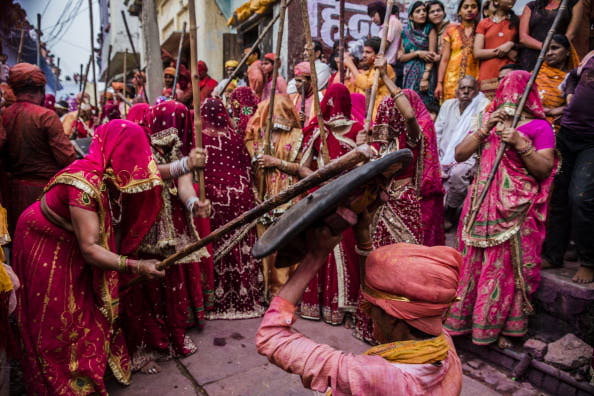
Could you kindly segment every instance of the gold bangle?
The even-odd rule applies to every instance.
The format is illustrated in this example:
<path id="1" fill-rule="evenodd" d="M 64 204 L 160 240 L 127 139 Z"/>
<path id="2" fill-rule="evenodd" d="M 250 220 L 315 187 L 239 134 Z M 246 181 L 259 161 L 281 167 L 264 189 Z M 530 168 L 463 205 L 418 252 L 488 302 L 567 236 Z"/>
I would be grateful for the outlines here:
<path id="1" fill-rule="evenodd" d="M 127 268 L 126 262 L 127 258 L 127 256 L 121 255 L 119 255 L 118 260 L 118 269 L 116 269 L 120 272 L 125 272 Z"/>

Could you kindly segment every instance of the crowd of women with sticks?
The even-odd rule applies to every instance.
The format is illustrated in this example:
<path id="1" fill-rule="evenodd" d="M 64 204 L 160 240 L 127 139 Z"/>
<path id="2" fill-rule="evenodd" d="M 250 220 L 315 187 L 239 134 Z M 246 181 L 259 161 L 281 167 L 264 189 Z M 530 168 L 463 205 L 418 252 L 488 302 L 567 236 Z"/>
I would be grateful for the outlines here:
<path id="1" fill-rule="evenodd" d="M 299 308 L 301 317 L 353 328 L 353 335 L 374 345 L 370 320 L 360 307 L 361 259 L 374 249 L 399 242 L 438 246 L 452 243 L 464 255 L 458 297 L 444 321 L 450 335 L 470 335 L 475 344 L 508 347 L 512 337 L 524 337 L 543 266 L 560 266 L 573 254 L 581 265 L 573 281 L 587 283 L 594 278 L 594 214 L 591 173 L 594 124 L 592 113 L 594 60 L 592 51 L 581 60 L 572 45 L 583 11 L 582 0 L 536 0 L 528 3 L 519 18 L 513 11 L 514 0 L 459 0 L 456 22 L 446 20 L 445 6 L 438 0 L 412 2 L 403 21 L 393 0 L 368 4 L 369 17 L 380 27 L 379 36 L 347 43 L 343 30 L 331 53 L 312 40 L 306 0 L 299 0 L 305 38 L 304 60 L 296 63 L 289 83 L 280 75 L 283 28 L 289 0 L 280 0 L 280 11 L 262 34 L 278 23 L 275 53 L 260 54 L 259 41 L 247 48 L 241 61 L 226 59 L 227 78 L 219 83 L 211 78 L 197 48 L 194 1 L 189 0 L 190 65 L 165 55 L 164 94 L 148 103 L 142 71 L 135 72 L 135 93 L 130 96 L 125 83 L 103 94 L 101 114 L 95 118 L 83 94 L 65 127 L 59 121 L 54 104 L 43 106 L 44 74 L 35 66 L 23 63 L 11 66 L 3 94 L 0 146 L 9 193 L 3 190 L 3 240 L 11 252 L 0 272 L 1 319 L 0 347 L 19 359 L 30 394 L 106 394 L 104 377 L 109 370 L 120 383 L 130 384 L 132 372 L 159 373 L 158 361 L 191 355 L 198 350 L 187 331 L 208 325 L 208 320 L 257 318 L 299 264 L 278 267 L 275 254 L 258 260 L 250 252 L 256 241 L 293 204 L 303 198 L 320 172 L 339 174 L 335 161 L 363 145 L 377 156 L 408 147 L 414 160 L 381 186 L 381 202 L 369 214 L 371 241 L 362 241 L 350 227 L 305 292 Z M 88 153 L 76 161 L 67 136 L 78 137 L 92 137 Z M 458 204 L 448 204 L 448 194 L 463 192 Z M 34 141 L 26 137 L 34 131 L 49 137 Z M 452 171 L 460 164 L 468 164 L 463 173 Z M 35 153 L 24 144 L 35 141 Z M 47 152 L 47 167 L 40 152 Z"/>

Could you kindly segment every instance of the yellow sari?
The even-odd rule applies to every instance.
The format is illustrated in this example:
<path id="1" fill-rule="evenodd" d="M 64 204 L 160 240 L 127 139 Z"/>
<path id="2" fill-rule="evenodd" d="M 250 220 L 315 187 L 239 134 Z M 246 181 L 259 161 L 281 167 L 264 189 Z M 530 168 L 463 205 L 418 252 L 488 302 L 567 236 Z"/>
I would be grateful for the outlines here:
<path id="1" fill-rule="evenodd" d="M 479 64 L 473 55 L 474 30 L 470 37 L 466 36 L 462 25 L 452 23 L 447 26 L 442 39 L 444 42 L 448 42 L 450 46 L 450 55 L 443 81 L 443 97 L 442 102 L 449 99 L 455 98 L 455 93 L 459 80 L 466 75 L 469 75 L 478 78 L 479 68 Z"/>

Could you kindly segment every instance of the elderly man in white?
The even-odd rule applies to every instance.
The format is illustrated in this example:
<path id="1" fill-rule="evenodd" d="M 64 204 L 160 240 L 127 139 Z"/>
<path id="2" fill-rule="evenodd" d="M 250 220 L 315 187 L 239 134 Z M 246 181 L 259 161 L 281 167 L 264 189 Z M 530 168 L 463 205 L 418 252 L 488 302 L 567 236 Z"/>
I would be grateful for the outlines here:
<path id="1" fill-rule="evenodd" d="M 475 161 L 474 156 L 462 163 L 457 163 L 454 158 L 456 146 L 460 143 L 470 130 L 479 113 L 484 110 L 489 101 L 478 89 L 478 84 L 475 78 L 471 76 L 465 76 L 459 81 L 456 93 L 456 98 L 445 101 L 442 106 L 435 122 L 442 176 L 446 193 L 444 201 L 446 222 L 445 227 L 447 231 L 455 225 L 459 209 L 462 205 L 467 193 L 468 186 L 472 180 Z"/>

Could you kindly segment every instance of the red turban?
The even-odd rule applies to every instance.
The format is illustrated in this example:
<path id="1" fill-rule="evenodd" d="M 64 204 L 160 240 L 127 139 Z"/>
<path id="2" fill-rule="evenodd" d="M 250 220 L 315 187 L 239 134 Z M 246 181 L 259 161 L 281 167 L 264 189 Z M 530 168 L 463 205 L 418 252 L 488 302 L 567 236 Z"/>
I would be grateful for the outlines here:
<path id="1" fill-rule="evenodd" d="M 442 323 L 442 317 L 447 311 L 451 303 L 455 300 L 459 277 L 459 268 L 462 262 L 462 257 L 459 252 L 452 248 L 445 246 L 439 246 L 429 247 L 404 243 L 399 243 L 382 247 L 373 251 L 368 257 L 365 267 L 365 284 L 362 291 L 362 295 L 366 300 L 382 309 L 388 314 L 399 319 L 403 319 L 412 326 L 428 334 L 437 336 L 443 332 Z"/>
<path id="2" fill-rule="evenodd" d="M 295 66 L 294 71 L 295 76 L 311 76 L 311 70 L 310 63 L 308 62 L 302 62 L 300 63 L 299 63 Z"/>
<path id="3" fill-rule="evenodd" d="M 273 53 L 268 53 L 264 55 L 264 58 L 270 61 L 274 62 L 276 59 L 276 55 Z"/>
<path id="4" fill-rule="evenodd" d="M 46 83 L 46 79 L 44 74 L 38 66 L 27 63 L 19 63 L 10 68 L 8 82 L 11 87 L 15 92 L 29 87 L 45 87 Z"/>

